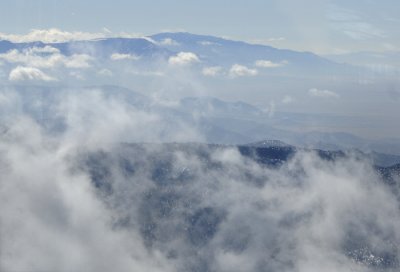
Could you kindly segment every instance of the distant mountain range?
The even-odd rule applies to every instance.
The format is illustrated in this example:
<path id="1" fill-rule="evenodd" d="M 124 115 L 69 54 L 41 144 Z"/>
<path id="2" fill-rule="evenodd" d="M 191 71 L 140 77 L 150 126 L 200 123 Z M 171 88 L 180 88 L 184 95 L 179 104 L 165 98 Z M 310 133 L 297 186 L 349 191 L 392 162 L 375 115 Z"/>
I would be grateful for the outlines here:
<path id="1" fill-rule="evenodd" d="M 309 52 L 299 52 L 216 37 L 182 33 L 163 33 L 141 38 L 107 38 L 103 39 L 57 43 L 32 42 L 26 43 L 13 43 L 9 41 L 0 41 L 0 54 L 6 54 L 12 50 L 17 50 L 21 53 L 36 48 L 39 55 L 51 54 L 45 51 L 53 48 L 60 54 L 67 56 L 78 54 L 85 54 L 93 57 L 95 69 L 85 74 L 84 69 L 75 74 L 67 69 L 59 71 L 54 75 L 59 81 L 44 82 L 53 86 L 33 85 L 31 81 L 22 81 L 21 85 L 8 85 L 20 94 L 24 111 L 33 116 L 49 129 L 59 131 L 64 127 L 62 118 L 54 112 L 54 106 L 61 101 L 68 88 L 62 86 L 76 85 L 80 87 L 95 84 L 91 87 L 83 87 L 83 89 L 99 89 L 106 98 L 112 97 L 123 101 L 132 107 L 159 115 L 165 123 L 173 123 L 179 121 L 200 131 L 207 142 L 221 144 L 240 144 L 277 139 L 292 145 L 305 147 L 331 150 L 358 149 L 367 152 L 374 152 L 394 154 L 400 154 L 400 144 L 398 140 L 368 140 L 336 129 L 331 132 L 316 129 L 311 131 L 302 131 L 298 128 L 307 128 L 310 123 L 321 127 L 328 123 L 336 124 L 342 121 L 336 116 L 323 119 L 317 114 L 275 112 L 273 106 L 267 109 L 260 108 L 248 103 L 237 101 L 225 101 L 212 95 L 212 89 L 235 88 L 236 81 L 216 83 L 206 96 L 193 97 L 192 94 L 175 98 L 172 104 L 160 103 L 144 93 L 135 92 L 130 89 L 112 85 L 120 83 L 125 66 L 119 62 L 114 65 L 106 66 L 116 59 L 138 64 L 137 69 L 151 65 L 158 67 L 160 62 L 167 66 L 169 60 L 183 52 L 191 52 L 196 56 L 188 55 L 195 61 L 193 65 L 202 68 L 211 68 L 210 72 L 215 72 L 222 67 L 229 78 L 229 73 L 234 67 L 239 75 L 244 71 L 250 74 L 257 72 L 261 75 L 278 76 L 283 83 L 289 78 L 300 77 L 289 84 L 294 90 L 301 89 L 298 96 L 305 100 L 309 98 L 308 90 L 319 83 L 324 82 L 325 78 L 335 83 L 340 82 L 340 74 L 349 79 L 361 69 L 345 64 L 338 63 Z M 274 84 L 270 77 L 260 79 L 251 90 L 259 95 L 264 85 L 268 85 L 271 93 L 277 87 L 276 93 L 287 90 L 285 83 Z M 132 82 L 138 82 L 136 87 L 153 82 L 147 78 L 137 80 L 130 69 L 124 76 L 130 80 L 125 86 L 131 86 Z M 112 71 L 104 69 L 113 76 L 102 78 L 99 74 L 101 70 L 110 66 L 116 69 Z M 4 62 L 3 67 L 7 67 L 10 76 L 12 68 L 21 64 Z M 249 88 L 245 82 L 237 88 Z M 264 105 L 273 99 L 264 97 Z M 87 75 L 88 81 L 80 81 L 79 76 L 83 78 Z M 285 93 L 275 95 L 281 100 Z M 350 121 L 354 124 L 360 123 L 356 120 Z M 7 75 L 5 71 L 3 75 L 6 80 Z M 28 61 L 37 60 L 29 57 Z M 328 95 L 336 94 L 328 91 Z M 339 103 L 334 109 L 340 108 Z M 174 73 L 174 69 L 167 77 Z M 321 89 L 322 94 L 327 91 Z"/>
<path id="2" fill-rule="evenodd" d="M 211 97 L 186 97 L 168 104 L 160 103 L 152 98 L 126 88 L 111 85 L 97 86 L 91 86 L 79 89 L 49 86 L 20 85 L 7 88 L 12 89 L 21 97 L 21 110 L 33 118 L 44 127 L 54 133 L 62 133 L 66 125 L 63 117 L 59 112 L 57 107 L 68 95 L 76 92 L 81 95 L 92 90 L 99 91 L 104 98 L 119 101 L 133 109 L 157 115 L 166 124 L 172 124 L 182 123 L 187 127 L 194 128 L 203 135 L 207 143 L 242 145 L 250 143 L 254 146 L 294 146 L 327 150 L 351 150 L 356 149 L 368 153 L 383 165 L 387 166 L 399 160 L 400 150 L 400 142 L 395 140 L 368 140 L 349 133 L 339 132 L 321 132 L 317 131 L 305 132 L 298 132 L 281 128 L 277 126 L 285 113 L 281 113 L 275 117 L 270 117 L 268 113 L 250 104 L 238 101 L 230 102 Z M 9 109 L 3 112 L 3 117 L 10 113 Z M 393 154 L 392 157 L 381 154 Z M 302 123 L 301 119 L 296 121 Z"/>
<path id="3" fill-rule="evenodd" d="M 278 49 L 270 46 L 254 44 L 210 36 L 190 34 L 190 33 L 180 33 L 163 33 L 141 38 L 109 38 L 93 40 L 56 43 L 30 42 L 28 43 L 13 43 L 9 41 L 0 41 L 0 54 L 14 49 L 21 50 L 26 50 L 34 47 L 43 48 L 47 46 L 58 49 L 61 54 L 68 56 L 75 54 L 86 54 L 95 58 L 105 60 L 109 59 L 112 54 L 131 54 L 140 57 L 142 61 L 146 62 L 150 59 L 166 59 L 180 52 L 190 52 L 197 55 L 202 65 L 217 66 L 221 66 L 228 67 L 238 63 L 244 65 L 256 65 L 262 68 L 276 68 L 267 70 L 273 74 L 280 74 L 295 73 L 305 75 L 338 74 L 345 75 L 356 70 L 349 65 L 337 63 L 309 52 L 300 52 L 284 49 Z"/>

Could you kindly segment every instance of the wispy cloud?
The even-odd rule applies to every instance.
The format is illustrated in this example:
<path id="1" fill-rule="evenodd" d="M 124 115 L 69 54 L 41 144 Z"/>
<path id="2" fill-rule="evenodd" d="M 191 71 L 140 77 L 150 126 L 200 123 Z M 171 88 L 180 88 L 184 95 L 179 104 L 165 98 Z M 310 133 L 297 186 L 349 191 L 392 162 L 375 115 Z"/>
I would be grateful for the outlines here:
<path id="1" fill-rule="evenodd" d="M 288 63 L 287 61 L 275 62 L 268 60 L 257 60 L 255 63 L 255 64 L 257 67 L 266 68 L 275 68 L 284 66 Z"/>
<path id="2" fill-rule="evenodd" d="M 105 76 L 109 77 L 113 75 L 112 71 L 108 69 L 105 68 L 100 70 L 97 72 L 98 75 Z"/>
<path id="3" fill-rule="evenodd" d="M 203 46 L 220 45 L 217 43 L 205 40 L 204 41 L 200 41 L 197 43 Z"/>
<path id="4" fill-rule="evenodd" d="M 202 74 L 206 76 L 213 76 L 213 77 L 218 75 L 221 72 L 222 68 L 223 67 L 217 66 L 214 66 L 210 67 L 206 67 L 202 69 Z"/>
<path id="5" fill-rule="evenodd" d="M 131 54 L 125 54 L 115 53 L 110 56 L 110 59 L 115 61 L 122 60 L 139 60 L 140 58 L 141 57 Z"/>
<path id="6" fill-rule="evenodd" d="M 374 38 L 381 38 L 385 37 L 385 32 L 374 25 L 370 22 L 363 18 L 363 16 L 355 11 L 332 6 L 328 15 L 328 19 L 329 19 L 331 23 L 331 27 L 336 30 L 341 32 L 351 38 L 356 40 L 360 40 Z"/>
<path id="7" fill-rule="evenodd" d="M 164 77 L 165 75 L 165 73 L 161 71 L 147 71 L 132 69 L 134 70 L 130 70 L 129 73 L 136 76 L 151 77 Z"/>
<path id="8" fill-rule="evenodd" d="M 322 90 L 315 88 L 313 88 L 308 91 L 308 93 L 309 95 L 314 97 L 329 98 L 339 98 L 340 96 L 336 93 L 332 91 L 328 90 Z"/>
<path id="9" fill-rule="evenodd" d="M 71 71 L 69 74 L 70 76 L 78 80 L 85 80 L 85 78 L 82 74 L 81 72 L 77 71 Z"/>
<path id="10" fill-rule="evenodd" d="M 291 104 L 294 100 L 295 99 L 291 96 L 287 95 L 285 95 L 282 100 L 282 103 L 285 104 Z"/>
<path id="11" fill-rule="evenodd" d="M 250 43 L 257 44 L 268 45 L 273 43 L 277 43 L 281 42 L 286 41 L 286 38 L 282 37 L 270 37 L 272 38 L 258 39 L 253 39 L 249 40 Z"/>

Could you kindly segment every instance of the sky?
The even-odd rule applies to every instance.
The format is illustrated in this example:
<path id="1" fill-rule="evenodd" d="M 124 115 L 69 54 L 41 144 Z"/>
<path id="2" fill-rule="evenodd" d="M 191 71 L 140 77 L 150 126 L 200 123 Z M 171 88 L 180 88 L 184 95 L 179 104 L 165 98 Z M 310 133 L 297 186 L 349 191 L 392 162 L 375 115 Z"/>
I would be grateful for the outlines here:
<path id="1" fill-rule="evenodd" d="M 400 19 L 400 2 L 393 0 L 374 1 L 366 0 L 307 0 L 303 1 L 283 0 L 255 0 L 251 1 L 237 0 L 205 0 L 201 1 L 175 0 L 165 1 L 161 0 L 147 1 L 116 0 L 112 1 L 76 0 L 61 1 L 55 0 L 1 0 L 0 5 L 0 33 L 24 34 L 33 29 L 58 28 L 65 31 L 74 31 L 128 33 L 149 35 L 163 31 L 185 31 L 194 33 L 221 36 L 258 43 L 269 44 L 276 47 L 307 51 L 323 54 L 337 54 L 358 51 L 378 51 L 397 50 L 400 43 L 400 30 L 398 26 Z"/>

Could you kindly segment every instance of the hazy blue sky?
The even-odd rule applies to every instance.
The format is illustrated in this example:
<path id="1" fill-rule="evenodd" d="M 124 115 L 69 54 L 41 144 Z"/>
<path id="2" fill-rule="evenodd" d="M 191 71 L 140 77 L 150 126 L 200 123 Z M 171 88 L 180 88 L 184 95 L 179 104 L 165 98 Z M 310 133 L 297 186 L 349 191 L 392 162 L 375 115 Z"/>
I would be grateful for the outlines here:
<path id="1" fill-rule="evenodd" d="M 186 0 L 160 0 L 146 1 L 124 0 L 105 1 L 93 0 L 1 0 L 0 5 L 0 33 L 25 33 L 34 28 L 41 29 L 54 27 L 70 31 L 101 31 L 105 27 L 116 33 L 121 31 L 134 33 L 151 34 L 166 30 L 183 30 L 196 33 L 223 36 L 271 44 L 275 46 L 326 53 L 347 51 L 370 50 L 378 51 L 398 49 L 400 38 L 400 2 L 396 0 L 304 0 L 300 1 L 292 0 L 204 0 L 200 1 Z"/>

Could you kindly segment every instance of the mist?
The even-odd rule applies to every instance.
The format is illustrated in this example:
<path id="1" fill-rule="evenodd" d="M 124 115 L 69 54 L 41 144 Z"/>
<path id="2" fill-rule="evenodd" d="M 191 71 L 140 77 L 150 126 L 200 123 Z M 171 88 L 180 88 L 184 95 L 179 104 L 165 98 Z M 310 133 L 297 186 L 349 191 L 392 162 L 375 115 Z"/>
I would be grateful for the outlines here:
<path id="1" fill-rule="evenodd" d="M 54 93 L 49 90 L 44 101 L 37 92 L 25 93 L 10 87 L 1 89 L 0 184 L 0 271 L 273 271 L 397 271 L 399 266 L 400 218 L 399 209 L 399 196 L 395 191 L 400 181 L 397 177 L 388 185 L 369 160 L 350 153 L 329 160 L 313 150 L 300 149 L 287 160 L 271 165 L 263 164 L 253 156 L 244 155 L 235 145 L 207 145 L 196 115 L 179 118 L 133 103 L 126 96 L 105 92 L 97 88 L 70 88 Z M 160 99 L 157 103 L 167 105 Z"/>

